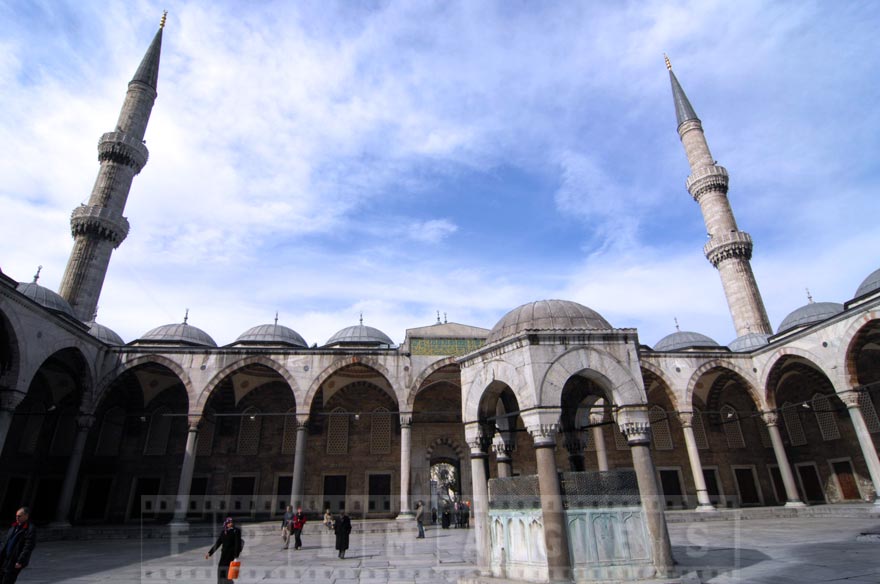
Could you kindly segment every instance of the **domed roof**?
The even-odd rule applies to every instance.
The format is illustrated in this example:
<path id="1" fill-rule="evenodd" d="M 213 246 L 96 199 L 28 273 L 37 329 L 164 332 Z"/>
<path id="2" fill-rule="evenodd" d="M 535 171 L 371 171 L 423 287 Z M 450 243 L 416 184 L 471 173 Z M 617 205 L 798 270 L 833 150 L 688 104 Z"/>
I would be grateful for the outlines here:
<path id="1" fill-rule="evenodd" d="M 594 329 L 601 330 L 614 328 L 600 314 L 591 309 L 576 302 L 561 300 L 542 300 L 525 304 L 509 312 L 499 320 L 489 333 L 487 340 L 487 344 L 512 336 L 524 330 L 554 330 L 577 329 Z"/>
<path id="2" fill-rule="evenodd" d="M 866 277 L 864 281 L 861 283 L 856 292 L 854 298 L 857 298 L 880 289 L 880 269 L 877 269 Z"/>
<path id="3" fill-rule="evenodd" d="M 375 328 L 360 324 L 342 329 L 333 335 L 325 344 L 325 346 L 344 345 L 374 345 L 390 347 L 394 343 L 386 334 Z"/>
<path id="4" fill-rule="evenodd" d="M 782 322 L 777 329 L 777 333 L 781 333 L 790 330 L 803 327 L 824 320 L 842 312 L 844 308 L 842 304 L 830 302 L 812 302 L 797 309 L 789 314 Z"/>
<path id="5" fill-rule="evenodd" d="M 62 297 L 58 294 L 34 282 L 32 283 L 20 283 L 17 287 L 17 291 L 28 297 L 37 303 L 48 309 L 64 313 L 75 318 L 73 309 L 69 303 Z"/>
<path id="6" fill-rule="evenodd" d="M 687 348 L 702 347 L 719 347 L 718 343 L 706 335 L 690 331 L 677 331 L 659 340 L 654 347 L 654 351 L 674 351 Z"/>
<path id="7" fill-rule="evenodd" d="M 123 345 L 125 344 L 123 340 L 116 332 L 105 326 L 93 321 L 90 325 L 89 332 L 94 337 L 108 345 Z"/>
<path id="8" fill-rule="evenodd" d="M 307 344 L 301 335 L 292 329 L 278 324 L 263 324 L 251 328 L 244 332 L 236 339 L 236 343 L 254 343 L 277 344 L 291 345 L 292 346 L 306 348 Z"/>
<path id="9" fill-rule="evenodd" d="M 192 345 L 216 347 L 215 341 L 206 333 L 200 329 L 186 323 L 176 323 L 160 326 L 149 331 L 140 337 L 138 341 L 158 342 L 168 344 L 178 343 Z"/>
<path id="10" fill-rule="evenodd" d="M 747 352 L 768 344 L 769 335 L 760 333 L 748 333 L 737 338 L 727 345 L 733 352 Z"/>

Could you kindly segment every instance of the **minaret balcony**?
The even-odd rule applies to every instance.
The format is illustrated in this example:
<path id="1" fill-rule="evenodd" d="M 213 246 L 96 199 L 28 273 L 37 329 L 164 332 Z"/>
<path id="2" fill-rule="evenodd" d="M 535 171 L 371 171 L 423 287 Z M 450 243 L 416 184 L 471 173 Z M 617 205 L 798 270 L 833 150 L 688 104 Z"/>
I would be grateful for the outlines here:
<path id="1" fill-rule="evenodd" d="M 102 135 L 98 142 L 99 162 L 110 161 L 132 167 L 137 175 L 148 161 L 149 151 L 142 142 L 122 132 L 109 132 Z"/>
<path id="2" fill-rule="evenodd" d="M 117 248 L 127 236 L 130 227 L 127 219 L 104 207 L 82 205 L 74 209 L 71 215 L 71 232 L 74 237 L 81 235 L 93 235 L 112 242 Z"/>
<path id="3" fill-rule="evenodd" d="M 686 187 L 695 200 L 699 201 L 700 197 L 707 192 L 714 191 L 720 191 L 727 194 L 729 182 L 729 176 L 727 171 L 724 167 L 717 165 L 696 168 L 686 180 Z"/>
<path id="4" fill-rule="evenodd" d="M 737 231 L 733 231 L 728 233 L 719 235 L 713 235 L 710 240 L 704 247 L 704 252 L 708 260 L 717 268 L 720 262 L 732 258 L 736 258 L 750 260 L 752 255 L 753 243 L 749 234 L 745 232 Z"/>

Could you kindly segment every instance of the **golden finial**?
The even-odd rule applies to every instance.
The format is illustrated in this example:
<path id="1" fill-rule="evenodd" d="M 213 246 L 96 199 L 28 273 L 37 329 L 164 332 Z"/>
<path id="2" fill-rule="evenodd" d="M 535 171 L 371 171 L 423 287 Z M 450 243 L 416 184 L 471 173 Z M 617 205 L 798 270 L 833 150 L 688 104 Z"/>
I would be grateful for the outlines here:
<path id="1" fill-rule="evenodd" d="M 670 60 L 666 54 L 664 52 L 664 57 L 667 68 L 667 69 L 671 71 L 672 70 L 672 66 Z"/>
<path id="2" fill-rule="evenodd" d="M 166 9 L 164 12 L 163 10 L 163 15 L 160 21 L 160 29 L 164 29 L 166 22 L 168 12 Z"/>

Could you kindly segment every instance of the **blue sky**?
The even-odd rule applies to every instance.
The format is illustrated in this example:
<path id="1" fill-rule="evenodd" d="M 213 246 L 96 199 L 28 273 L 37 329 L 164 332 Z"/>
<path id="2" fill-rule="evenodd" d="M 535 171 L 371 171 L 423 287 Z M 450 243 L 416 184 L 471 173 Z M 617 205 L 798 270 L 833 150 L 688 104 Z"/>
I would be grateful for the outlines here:
<path id="1" fill-rule="evenodd" d="M 753 265 L 773 326 L 808 300 L 845 302 L 878 263 L 880 59 L 875 40 L 880 4 L 872 2 L 326 2 L 166 2 L 0 2 L 0 139 L 0 269 L 23 282 L 42 264 L 41 284 L 57 290 L 70 250 L 69 213 L 88 198 L 98 170 L 95 143 L 114 126 L 129 81 L 167 8 L 157 100 L 146 135 L 151 160 L 134 181 L 126 210 L 132 232 L 112 258 L 97 318 L 128 341 L 161 324 L 181 321 L 188 307 L 191 322 L 225 345 L 248 328 L 275 318 L 318 345 L 360 317 L 401 343 L 406 328 L 432 324 L 438 310 L 454 321 L 489 328 L 510 309 L 533 300 L 562 297 L 588 305 L 618 327 L 637 327 L 642 343 L 652 345 L 679 324 L 727 344 L 735 335 L 717 273 L 701 254 L 706 235 L 699 209 L 683 186 L 689 169 L 679 140 L 663 53 L 667 54 L 704 127 L 714 156 L 731 174 L 730 199 L 740 227 L 755 239 Z"/>

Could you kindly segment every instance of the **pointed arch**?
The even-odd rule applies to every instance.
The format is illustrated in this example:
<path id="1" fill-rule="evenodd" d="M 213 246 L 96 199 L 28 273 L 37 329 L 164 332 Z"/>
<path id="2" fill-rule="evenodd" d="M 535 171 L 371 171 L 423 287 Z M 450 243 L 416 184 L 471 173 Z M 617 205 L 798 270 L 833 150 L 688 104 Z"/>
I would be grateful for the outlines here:
<path id="1" fill-rule="evenodd" d="M 640 361 L 639 365 L 641 369 L 648 372 L 657 378 L 662 385 L 663 385 L 664 391 L 670 401 L 674 411 L 681 411 L 678 402 L 678 397 L 673 388 L 673 384 L 664 370 L 656 365 L 645 361 Z M 646 394 L 649 391 L 647 385 L 645 385 Z"/>
<path id="2" fill-rule="evenodd" d="M 101 381 L 95 386 L 95 390 L 84 396 L 82 411 L 89 414 L 93 414 L 97 412 L 101 404 L 106 398 L 111 385 L 124 374 L 143 365 L 152 363 L 162 365 L 176 375 L 183 385 L 187 397 L 188 411 L 192 406 L 192 383 L 186 370 L 177 362 L 162 355 L 154 354 L 150 354 L 137 357 L 126 362 L 103 377 Z"/>
<path id="3" fill-rule="evenodd" d="M 294 377 L 286 367 L 270 357 L 259 355 L 245 357 L 231 363 L 215 374 L 200 392 L 190 413 L 200 415 L 215 389 L 219 384 L 237 371 L 251 365 L 262 365 L 279 374 L 289 386 L 295 405 L 297 401 L 297 394 L 300 393 L 300 389 Z"/>
<path id="4" fill-rule="evenodd" d="M 372 369 L 385 379 L 391 389 L 393 395 L 391 395 L 398 405 L 400 402 L 398 389 L 392 381 L 393 377 L 385 366 L 380 363 L 377 359 L 367 356 L 354 356 L 339 359 L 328 366 L 316 377 L 310 385 L 303 400 L 303 407 L 302 411 L 311 411 L 313 401 L 318 392 L 326 381 L 335 374 L 349 366 L 354 365 L 361 365 Z"/>
<path id="5" fill-rule="evenodd" d="M 700 382 L 704 375 L 715 369 L 727 370 L 740 378 L 748 394 L 752 399 L 757 409 L 762 410 L 767 409 L 765 401 L 758 391 L 755 378 L 752 374 L 748 373 L 735 363 L 727 359 L 716 358 L 708 361 L 694 371 L 688 381 L 687 388 L 685 394 L 685 403 L 693 405 L 694 395 L 697 384 Z"/>
<path id="6" fill-rule="evenodd" d="M 855 349 L 861 335 L 867 329 L 874 323 L 880 319 L 880 310 L 870 310 L 858 316 L 847 328 L 841 336 L 835 361 L 836 364 L 842 364 L 843 366 L 840 376 L 841 388 L 835 383 L 836 391 L 844 391 L 859 385 L 858 374 L 856 366 Z"/>
<path id="7" fill-rule="evenodd" d="M 535 397 L 531 387 L 523 387 L 524 383 L 516 383 L 522 377 L 514 366 L 504 360 L 495 360 L 484 364 L 472 365 L 476 370 L 476 375 L 468 382 L 463 381 L 462 393 L 463 397 L 462 403 L 464 423 L 480 421 L 480 411 L 484 396 L 489 389 L 501 385 L 508 387 L 515 396 L 520 409 L 535 407 Z M 529 379 L 523 379 L 527 384 Z"/>
<path id="8" fill-rule="evenodd" d="M 407 390 L 407 394 L 404 401 L 406 410 L 411 411 L 414 407 L 416 396 L 422 389 L 422 384 L 434 373 L 445 367 L 458 364 L 456 357 L 447 357 L 429 365 L 419 374 Z"/>
<path id="9" fill-rule="evenodd" d="M 833 377 L 820 365 L 820 361 L 814 353 L 795 347 L 784 347 L 773 353 L 772 359 L 767 362 L 766 370 L 762 372 L 763 384 L 765 391 L 765 398 L 768 408 L 777 408 L 777 390 L 780 384 L 779 376 L 784 368 L 793 362 L 800 363 L 814 370 L 823 376 L 830 382 L 832 390 L 836 388 Z"/>
<path id="10" fill-rule="evenodd" d="M 567 351 L 554 360 L 544 375 L 539 387 L 537 405 L 552 407 L 558 407 L 561 400 L 563 388 L 568 379 L 579 374 L 591 379 L 604 388 L 615 405 L 626 405 L 647 404 L 647 398 L 641 375 L 637 375 L 611 355 L 593 347 L 576 347 Z"/>
<path id="11" fill-rule="evenodd" d="M 441 437 L 436 439 L 427 446 L 425 457 L 429 462 L 433 456 L 434 450 L 440 447 L 447 447 L 453 450 L 460 459 L 466 459 L 468 452 L 458 441 L 448 437 Z"/>

